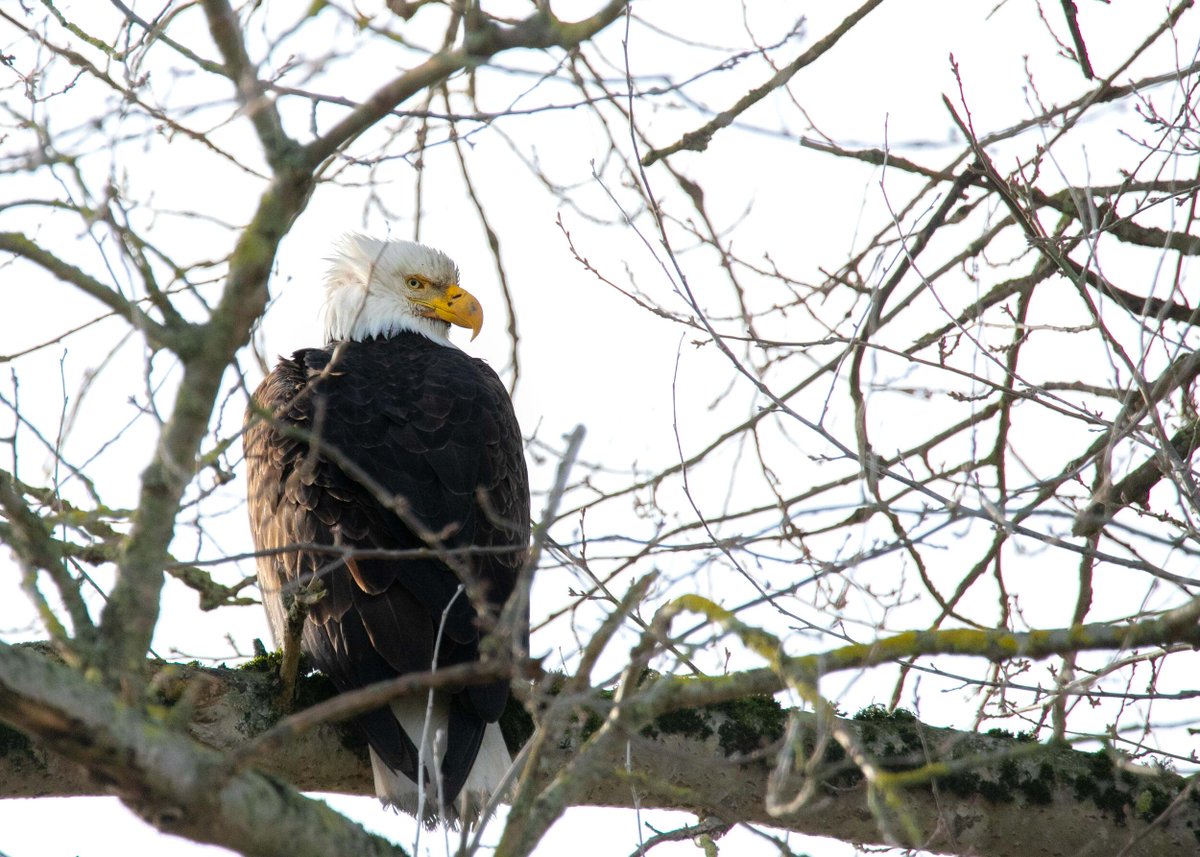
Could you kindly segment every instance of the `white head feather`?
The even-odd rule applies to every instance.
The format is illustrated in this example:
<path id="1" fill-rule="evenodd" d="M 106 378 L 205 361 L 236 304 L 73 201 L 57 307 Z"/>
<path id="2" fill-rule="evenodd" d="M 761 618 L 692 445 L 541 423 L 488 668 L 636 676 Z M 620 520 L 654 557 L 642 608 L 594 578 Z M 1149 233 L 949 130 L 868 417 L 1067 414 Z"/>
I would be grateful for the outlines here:
<path id="1" fill-rule="evenodd" d="M 408 297 L 407 279 L 414 274 L 438 285 L 458 283 L 458 269 L 454 262 L 441 251 L 410 241 L 383 241 L 358 234 L 348 234 L 337 244 L 327 276 L 324 321 L 326 341 L 347 340 L 359 341 L 376 336 L 390 336 L 402 331 L 417 332 L 441 344 L 453 346 L 448 336 L 449 324 L 439 319 L 419 315 Z"/>

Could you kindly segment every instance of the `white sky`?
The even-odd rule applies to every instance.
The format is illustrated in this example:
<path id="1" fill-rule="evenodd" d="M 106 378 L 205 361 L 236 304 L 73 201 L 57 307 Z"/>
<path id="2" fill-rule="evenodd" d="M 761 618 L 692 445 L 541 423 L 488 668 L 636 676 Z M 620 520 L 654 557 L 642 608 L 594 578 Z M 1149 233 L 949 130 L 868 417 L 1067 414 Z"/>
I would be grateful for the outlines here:
<path id="1" fill-rule="evenodd" d="M 486 128 L 471 138 L 469 167 L 498 229 L 516 301 L 523 364 L 515 403 L 525 431 L 554 446 L 578 422 L 589 429 L 582 457 L 620 471 L 649 470 L 701 449 L 715 432 L 745 417 L 758 400 L 745 384 L 713 409 L 729 367 L 713 348 L 691 348 L 677 325 L 649 315 L 581 269 L 571 256 L 562 231 L 614 282 L 631 283 L 680 314 L 688 309 L 633 230 L 599 226 L 594 218 L 621 219 L 592 171 L 622 200 L 617 177 L 602 163 L 608 146 L 582 110 L 528 119 L 513 130 L 555 181 L 579 185 L 577 208 L 542 193 L 502 140 Z M 932 166 L 948 162 L 959 149 L 940 95 L 958 96 L 947 55 L 960 64 L 977 131 L 1001 129 L 1035 113 L 1026 83 L 1025 55 L 1043 101 L 1068 100 L 1088 88 L 1074 63 L 1058 56 L 1028 3 L 975 4 L 944 2 L 886 4 L 790 89 L 817 129 L 846 145 L 883 146 Z M 797 134 L 813 135 L 784 96 L 775 95 L 744 116 L 744 127 L 719 134 L 706 153 L 677 155 L 671 163 L 705 185 L 707 206 L 730 227 L 742 217 L 737 249 L 751 259 L 764 253 L 799 276 L 819 280 L 818 267 L 840 262 L 886 222 L 886 204 L 906 200 L 918 185 L 907 177 L 844 163 L 798 147 Z M 323 185 L 281 246 L 262 338 L 268 356 L 319 343 L 319 280 L 332 238 L 351 229 L 411 238 L 411 221 L 385 222 L 360 187 Z M 227 852 L 167 838 L 138 821 L 113 799 L 0 801 L 0 852 L 7 857 L 157 853 L 166 857 Z M 97 447 L 135 416 L 128 397 L 145 401 L 145 354 L 139 342 L 118 348 L 89 391 L 65 448 L 74 462 L 100 454 L 92 473 L 106 473 L 105 500 L 112 505 L 134 505 L 138 474 L 148 457 L 154 426 L 140 421 L 107 451 Z M 462 283 L 482 300 L 490 321 L 479 340 L 463 347 L 510 376 L 501 297 L 485 240 L 460 188 L 452 153 L 445 146 L 429 154 L 422 240 L 450 252 L 462 270 Z M 133 159 L 129 150 L 91 155 L 91 169 L 131 170 L 130 187 L 150 195 L 159 210 L 220 212 L 235 224 L 248 218 L 261 185 L 240 171 L 211 158 L 197 171 L 194 146 L 179 140 Z M 168 581 L 155 648 L 163 656 L 231 658 L 268 634 L 258 607 L 198 614 L 192 592 Z M 98 361 L 88 342 L 110 349 L 123 326 L 110 320 L 85 336 L 20 360 L 21 407 L 33 423 L 51 431 L 59 424 L 61 370 L 71 397 Z M 94 303 L 24 270 L 20 289 L 4 270 L 6 312 L 0 313 L 0 350 L 11 353 L 95 316 Z M 1079 11 L 1094 66 L 1102 75 L 1123 59 L 1160 17 L 1160 4 L 1084 2 Z M 570 811 L 540 846 L 538 854 L 620 855 L 636 849 L 639 821 L 629 812 L 583 809 Z M 693 39 L 738 49 L 745 44 L 740 5 L 677 2 L 638 3 L 638 11 L 667 26 L 686 15 Z M 250 549 L 237 481 L 204 508 L 225 513 L 209 522 L 200 544 L 183 515 L 176 554 L 209 557 Z M 754 8 L 753 25 L 770 42 L 803 14 L 806 36 L 774 54 L 785 62 L 835 25 L 851 4 L 764 3 Z M 229 232 L 200 220 L 161 214 L 148 231 L 184 260 L 222 257 L 229 248 Z M 721 52 L 683 49 L 635 26 L 628 52 L 634 71 L 684 73 L 716 62 Z M 335 67 L 319 87 L 353 99 L 367 94 L 396 63 L 389 54 L 363 52 Z M 1111 179 L 1091 172 L 1127 142 L 1098 128 L 1087 148 L 1059 149 L 1057 166 L 1077 185 Z M 74 259 L 99 263 L 85 236 L 23 213 L 0 212 L 0 229 L 24 229 Z M 10 562 L 0 566 L 0 637 L 40 638 Z M 411 844 L 412 823 L 381 812 L 373 800 L 339 797 L 334 805 L 396 841 Z M 645 107 L 638 115 L 656 143 L 665 144 L 698 125 L 694 112 Z M 765 76 L 762 63 L 747 63 L 703 91 L 710 107 L 722 108 Z M 822 688 L 851 709 L 889 696 L 893 679 L 878 672 L 849 680 L 846 689 Z M 198 76 L 154 84 L 172 103 L 204 105 L 226 95 Z M 411 211 L 413 171 L 401 160 L 379 169 L 390 209 Z M 535 80 L 480 75 L 481 100 L 499 110 Z M 722 306 L 712 257 L 684 254 L 691 283 Z M 715 467 L 696 473 L 695 493 L 715 511 L 722 503 L 729 471 Z M 648 526 L 618 509 L 589 513 L 589 531 L 638 533 Z M 20 473 L 31 482 L 46 482 L 50 456 L 24 435 Z M 535 610 L 559 605 L 572 581 L 561 574 L 538 579 Z M 244 152 L 255 150 L 246 120 L 240 119 L 213 131 L 218 144 Z M 1063 604 L 1030 596 L 1022 603 L 1032 624 L 1062 625 Z M 773 854 L 775 847 L 745 831 L 734 831 L 721 844 L 726 854 Z M 206 56 L 214 53 L 195 9 L 173 31 Z M 930 719 L 951 724 L 970 703 L 929 692 Z M 852 855 L 849 845 L 792 836 L 792 849 L 822 857 Z M 535 650 L 573 653 L 571 634 L 561 623 L 535 639 Z M 1025 584 L 1042 593 L 1051 558 L 1028 557 Z M 1178 63 L 1190 62 L 1197 43 L 1194 19 L 1186 18 Z M 535 514 L 552 475 L 553 461 L 534 467 Z M 7 194 L 48 193 L 43 176 L 15 181 Z M 737 602 L 740 588 L 706 574 L 710 594 Z M 30 59 L 29 45 L 0 29 L 0 50 Z M 254 572 L 249 562 L 213 570 L 223 583 Z M 239 421 L 245 398 L 234 395 L 222 417 L 228 429 Z M 845 415 L 832 414 L 828 426 L 848 442 L 854 436 Z M 609 61 L 620 62 L 618 28 L 601 42 Z M 659 829 L 689 821 L 686 815 L 647 814 Z M 655 848 L 662 857 L 696 853 L 695 845 L 683 843 Z M 224 112 L 200 106 L 193 124 L 206 128 Z M 997 161 L 1032 148 L 1024 139 L 998 148 Z M 289 132 L 304 136 L 308 115 L 289 111 Z M 1164 67 L 1159 50 L 1129 74 Z M 87 3 L 60 4 L 68 17 L 91 14 Z M 150 377 L 170 378 L 171 365 L 159 355 Z M 888 443 L 903 447 L 909 426 L 896 424 Z M 656 191 L 672 196 L 668 180 L 651 170 Z M 1056 3 L 1042 4 L 1065 39 Z M 247 355 L 243 365 L 252 386 L 260 375 Z M 440 845 L 426 836 L 421 851 L 440 854 Z M 559 12 L 570 19 L 590 4 L 575 4 Z M 1128 609 L 1117 585 L 1112 610 Z M 55 117 L 58 130 L 71 127 L 71 117 Z M 679 438 L 671 411 L 676 388 Z M 896 369 L 880 360 L 880 378 Z M 506 67 L 528 61 L 504 57 Z M 799 456 L 797 467 L 818 466 Z"/>

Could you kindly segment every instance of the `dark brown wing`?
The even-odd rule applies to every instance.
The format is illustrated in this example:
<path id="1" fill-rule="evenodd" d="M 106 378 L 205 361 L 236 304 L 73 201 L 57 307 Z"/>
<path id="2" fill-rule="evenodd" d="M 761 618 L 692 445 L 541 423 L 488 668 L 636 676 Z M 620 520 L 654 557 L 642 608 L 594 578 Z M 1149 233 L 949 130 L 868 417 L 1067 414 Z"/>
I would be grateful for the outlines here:
<path id="1" fill-rule="evenodd" d="M 456 555 L 454 570 L 437 557 L 406 559 L 355 557 L 351 567 L 332 555 L 310 550 L 288 551 L 260 563 L 260 581 L 277 642 L 282 636 L 281 593 L 320 578 L 326 593 L 310 611 L 301 642 L 305 651 L 342 691 L 405 673 L 430 669 L 436 644 L 440 666 L 476 660 L 481 634 L 470 598 L 457 592 L 462 574 L 479 587 L 496 613 L 512 591 L 529 537 L 529 492 L 520 431 L 503 383 L 485 363 L 413 333 L 389 338 L 300 351 L 280 363 L 254 394 L 259 406 L 277 415 L 281 430 L 250 415 L 245 436 L 252 527 L 259 550 L 303 544 L 391 550 L 421 550 L 428 543 L 379 498 L 402 497 L 419 525 L 441 536 L 445 548 L 511 548 Z M 452 801 L 473 764 L 486 723 L 497 720 L 508 698 L 506 683 L 469 687 L 452 695 L 447 754 L 442 767 L 446 799 Z M 359 719 L 373 748 L 390 767 L 416 778 L 415 745 L 385 709 Z M 445 614 L 440 644 L 436 634 Z"/>

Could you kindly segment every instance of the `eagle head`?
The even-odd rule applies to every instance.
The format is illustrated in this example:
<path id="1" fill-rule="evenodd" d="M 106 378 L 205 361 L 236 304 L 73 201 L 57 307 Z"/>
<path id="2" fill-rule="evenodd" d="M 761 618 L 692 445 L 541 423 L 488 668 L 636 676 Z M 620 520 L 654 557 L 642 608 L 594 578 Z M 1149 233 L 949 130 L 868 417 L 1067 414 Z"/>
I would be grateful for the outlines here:
<path id="1" fill-rule="evenodd" d="M 327 341 L 346 340 L 360 341 L 377 336 L 390 336 L 402 331 L 417 332 L 448 346 L 450 324 L 471 329 L 474 338 L 482 327 L 483 311 L 477 299 L 458 285 L 458 269 L 454 262 L 441 251 L 410 241 L 383 241 L 358 234 L 349 234 L 337 245 L 326 280 L 325 329 Z"/>

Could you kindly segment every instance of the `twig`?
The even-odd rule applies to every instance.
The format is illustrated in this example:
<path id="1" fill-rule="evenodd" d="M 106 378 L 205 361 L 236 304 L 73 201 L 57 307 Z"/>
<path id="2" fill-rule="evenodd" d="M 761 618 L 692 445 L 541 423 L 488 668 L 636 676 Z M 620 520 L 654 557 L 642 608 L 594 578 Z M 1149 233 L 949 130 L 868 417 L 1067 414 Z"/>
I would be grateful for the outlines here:
<path id="1" fill-rule="evenodd" d="M 288 716 L 231 754 L 231 768 L 238 771 L 258 757 L 271 752 L 282 744 L 323 724 L 342 721 L 383 706 L 396 699 L 422 690 L 452 688 L 464 685 L 484 684 L 513 677 L 513 667 L 495 660 L 449 666 L 434 671 L 411 673 L 342 693 Z"/>
<path id="2" fill-rule="evenodd" d="M 1067 23 L 1074 42 L 1076 57 L 1087 80 L 1095 79 L 1088 54 L 1078 22 L 1078 10 L 1074 0 L 1061 0 Z"/>

